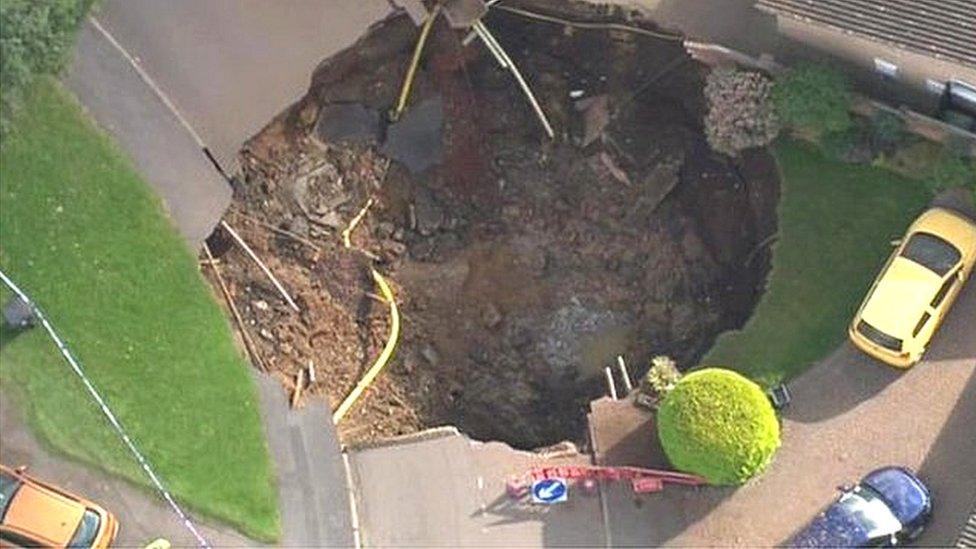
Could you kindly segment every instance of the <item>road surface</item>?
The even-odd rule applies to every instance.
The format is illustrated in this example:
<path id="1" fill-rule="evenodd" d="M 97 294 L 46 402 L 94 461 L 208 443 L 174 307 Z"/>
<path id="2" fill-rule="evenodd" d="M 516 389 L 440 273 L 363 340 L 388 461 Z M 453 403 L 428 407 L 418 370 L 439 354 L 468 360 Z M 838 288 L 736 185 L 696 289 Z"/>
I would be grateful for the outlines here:
<path id="1" fill-rule="evenodd" d="M 290 0 L 286 3 L 270 0 L 104 0 L 96 16 L 104 27 L 146 68 L 158 85 L 201 136 L 222 165 L 232 172 L 240 145 L 306 92 L 313 70 L 321 61 L 351 44 L 372 24 L 390 13 L 390 4 L 385 0 Z"/>
<path id="2" fill-rule="evenodd" d="M 388 15 L 390 7 L 386 0 L 291 0 L 286 7 L 272 0 L 171 0 L 107 0 L 81 31 L 73 63 L 64 80 L 97 122 L 113 136 L 161 198 L 174 223 L 195 249 L 212 230 L 229 204 L 230 188 L 202 151 L 206 146 L 226 170 L 232 171 L 239 146 L 303 93 L 318 62 L 351 44 L 372 23 Z M 301 411 L 290 413 L 279 382 L 256 374 L 266 431 L 278 476 L 282 518 L 282 544 L 294 546 L 348 545 L 352 543 L 351 517 L 345 472 L 326 402 L 315 403 Z M 80 492 L 122 511 L 126 545 L 145 542 L 141 537 L 156 522 L 167 533 L 165 517 L 155 514 L 158 504 L 154 497 L 106 475 L 63 462 L 32 442 L 17 415 L 4 414 L 4 447 L 12 449 L 11 460 L 36 465 L 52 482 L 78 487 Z M 247 541 L 228 533 L 224 544 L 238 545 Z M 15 445 L 8 432 L 24 439 Z"/>
<path id="3" fill-rule="evenodd" d="M 505 484 L 509 476 L 518 475 L 537 465 L 589 464 L 589 456 L 572 452 L 550 458 L 515 450 L 502 443 L 480 443 L 447 429 L 438 436 L 350 452 L 351 469 L 357 494 L 357 505 L 364 545 L 378 547 L 407 546 L 452 547 L 479 547 L 602 546 L 604 537 L 599 497 L 575 493 L 571 487 L 568 501 L 548 507 L 515 502 L 506 495 Z"/>

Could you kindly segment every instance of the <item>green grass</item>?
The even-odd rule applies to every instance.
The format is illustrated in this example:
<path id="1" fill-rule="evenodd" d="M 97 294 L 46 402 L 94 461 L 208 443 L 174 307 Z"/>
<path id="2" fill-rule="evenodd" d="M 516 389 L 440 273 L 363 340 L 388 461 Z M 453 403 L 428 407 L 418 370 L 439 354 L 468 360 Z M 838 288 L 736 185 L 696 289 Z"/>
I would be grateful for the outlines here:
<path id="1" fill-rule="evenodd" d="M 767 467 L 780 444 L 779 422 L 768 398 L 759 386 L 736 372 L 719 368 L 707 368 L 695 371 L 683 377 L 667 395 L 658 410 L 657 419 L 658 431 L 662 446 L 670 461 L 677 469 L 704 476 L 711 484 L 730 485 L 741 484 L 759 474 Z"/>
<path id="2" fill-rule="evenodd" d="M 730 367 L 764 384 L 773 384 L 793 377 L 827 355 L 844 340 L 848 323 L 868 288 L 891 251 L 890 241 L 901 237 L 914 217 L 924 209 L 930 197 L 929 191 L 920 183 L 878 168 L 844 164 L 826 159 L 812 145 L 782 139 L 774 148 L 782 178 L 782 193 L 778 211 L 779 237 L 775 245 L 766 292 L 743 330 L 724 333 L 702 361 L 702 365 L 721 365 Z"/>
<path id="3" fill-rule="evenodd" d="M 249 535 L 269 542 L 278 538 L 280 526 L 275 485 L 259 414 L 256 390 L 224 318 L 200 274 L 193 254 L 163 213 L 159 201 L 108 137 L 100 132 L 59 85 L 47 79 L 37 84 L 15 129 L 0 154 L 0 265 L 45 311 L 136 442 L 181 502 L 201 513 L 235 525 Z M 29 422 L 45 443 L 59 452 L 147 486 L 148 481 L 40 328 L 13 337 L 8 331 L 0 339 L 0 380 L 25 406 Z"/>

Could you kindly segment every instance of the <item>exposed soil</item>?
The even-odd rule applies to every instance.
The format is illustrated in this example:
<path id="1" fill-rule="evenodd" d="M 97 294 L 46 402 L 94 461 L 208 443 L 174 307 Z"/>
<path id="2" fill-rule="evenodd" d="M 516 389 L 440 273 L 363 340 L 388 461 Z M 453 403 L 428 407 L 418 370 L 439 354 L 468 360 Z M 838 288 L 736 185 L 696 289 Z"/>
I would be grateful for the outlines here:
<path id="1" fill-rule="evenodd" d="M 382 22 L 350 49 L 321 63 L 307 95 L 251 140 L 242 152 L 243 175 L 229 220 L 292 292 L 303 312 L 293 313 L 248 258 L 231 246 L 220 262 L 264 359 L 289 388 L 295 373 L 312 361 L 317 373 L 313 391 L 338 404 L 376 357 L 388 336 L 388 311 L 368 273 L 372 264 L 393 283 L 404 322 L 396 359 L 339 428 L 344 442 L 385 437 L 435 425 L 454 424 L 477 439 L 501 439 L 523 449 L 583 438 L 586 404 L 606 391 L 601 369 L 622 353 L 637 377 L 654 354 L 668 354 L 691 366 L 721 331 L 739 326 L 747 318 L 761 290 L 768 265 L 766 252 L 756 246 L 774 231 L 778 187 L 773 162 L 766 151 L 754 151 L 735 161 L 709 150 L 702 133 L 704 67 L 689 59 L 678 42 L 606 30 L 574 30 L 493 10 L 486 23 L 522 70 L 556 130 L 556 140 L 548 139 L 513 79 L 477 40 L 466 48 L 442 20 L 434 27 L 409 105 L 440 96 L 444 118 L 439 164 L 417 175 L 384 157 L 375 143 L 336 143 L 314 136 L 322 106 L 356 102 L 384 114 L 394 104 L 418 31 L 405 15 Z M 376 201 L 352 236 L 357 250 L 344 249 L 340 234 L 370 196 Z M 576 20 L 608 20 L 617 16 L 559 3 Z M 307 243 L 271 231 L 254 220 L 300 235 Z M 552 10 L 556 4 L 532 2 L 534 8 Z M 595 139 L 585 147 L 578 145 L 584 133 Z M 611 119 L 603 131 L 591 122 Z"/>

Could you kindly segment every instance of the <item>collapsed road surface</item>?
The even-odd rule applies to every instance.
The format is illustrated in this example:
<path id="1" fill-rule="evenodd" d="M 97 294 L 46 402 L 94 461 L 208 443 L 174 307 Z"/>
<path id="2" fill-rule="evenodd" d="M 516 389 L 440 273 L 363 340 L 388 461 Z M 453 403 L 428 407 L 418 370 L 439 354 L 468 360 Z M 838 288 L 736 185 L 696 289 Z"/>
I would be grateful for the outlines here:
<path id="1" fill-rule="evenodd" d="M 290 390 L 298 372 L 313 362 L 318 375 L 308 394 L 324 394 L 336 405 L 383 348 L 388 329 L 387 309 L 368 274 L 374 265 L 394 284 L 404 323 L 395 361 L 339 427 L 345 442 L 375 439 L 450 422 L 477 439 L 501 439 L 523 449 L 582 438 L 586 403 L 603 391 L 600 371 L 621 353 L 640 375 L 652 354 L 668 354 L 691 366 L 717 334 L 745 321 L 761 291 L 769 259 L 757 245 L 774 232 L 778 183 L 770 154 L 757 149 L 736 160 L 710 151 L 702 131 L 704 67 L 689 58 L 678 41 L 617 30 L 585 29 L 536 21 L 493 9 L 484 21 L 521 70 L 556 132 L 551 140 L 508 71 L 477 41 L 468 44 L 441 19 L 434 23 L 404 116 L 392 125 L 386 115 L 396 102 L 419 30 L 405 15 L 380 23 L 352 47 L 322 62 L 307 94 L 248 142 L 241 154 L 242 175 L 227 220 L 237 228 L 294 296 L 301 312 L 292 311 L 258 269 L 240 251 L 213 238 L 235 300 L 264 360 Z M 525 6 L 591 22 L 620 20 L 589 5 L 526 1 Z M 341 234 L 371 198 L 373 203 L 352 235 L 353 250 L 343 247 Z"/>

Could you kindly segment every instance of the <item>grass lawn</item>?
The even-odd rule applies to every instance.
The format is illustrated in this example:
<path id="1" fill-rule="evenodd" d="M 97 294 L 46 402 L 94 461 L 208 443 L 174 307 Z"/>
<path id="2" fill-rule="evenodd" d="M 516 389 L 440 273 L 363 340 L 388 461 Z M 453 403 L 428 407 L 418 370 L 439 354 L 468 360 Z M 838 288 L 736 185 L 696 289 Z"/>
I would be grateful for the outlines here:
<path id="1" fill-rule="evenodd" d="M 744 329 L 723 334 L 702 361 L 702 365 L 728 366 L 764 384 L 771 384 L 791 378 L 827 355 L 845 339 L 847 326 L 869 286 L 891 252 L 890 241 L 901 237 L 910 223 L 926 206 L 931 196 L 923 184 L 877 168 L 844 164 L 827 159 L 811 145 L 782 139 L 774 150 L 782 174 L 782 192 L 779 207 L 779 240 L 775 243 L 766 292 Z"/>
<path id="2" fill-rule="evenodd" d="M 135 440 L 178 499 L 192 509 L 236 526 L 251 536 L 268 542 L 278 538 L 280 525 L 276 490 L 258 408 L 257 395 L 243 359 L 233 343 L 229 327 L 198 271 L 196 258 L 164 214 L 159 201 L 112 142 L 83 113 L 72 97 L 53 81 L 43 79 L 34 90 L 16 127 L 0 154 L 0 265 L 45 311 Z M 146 478 L 40 327 L 15 337 L 6 332 L 0 339 L 0 381 L 24 406 L 35 432 L 54 450 L 148 486 Z"/>

